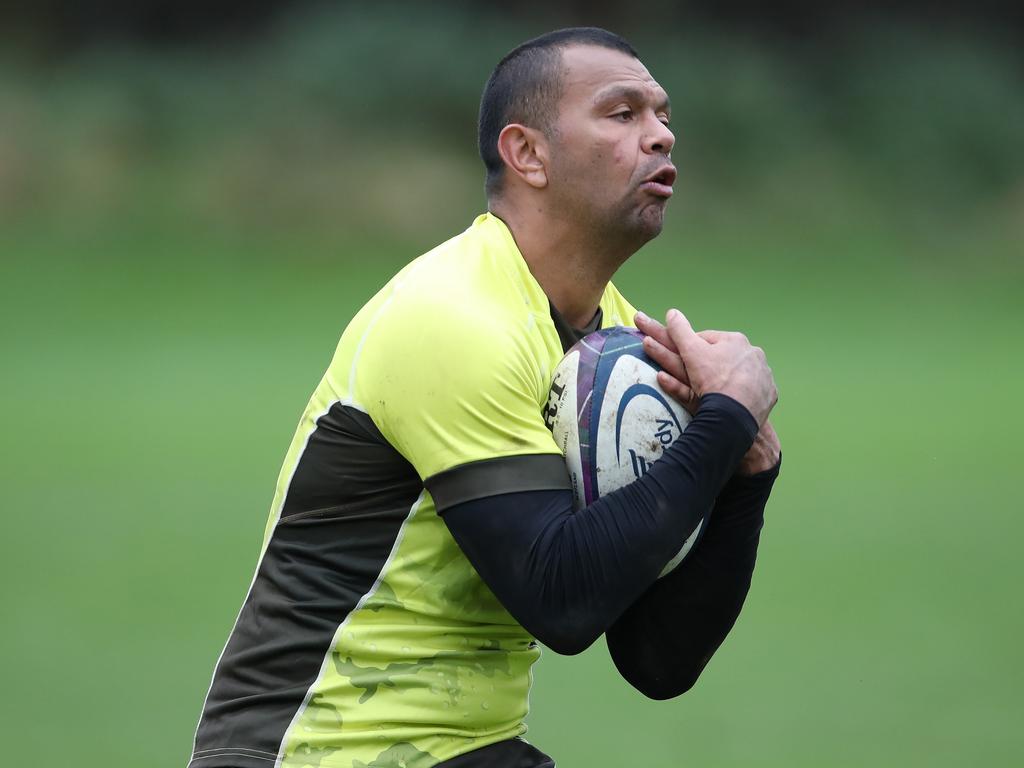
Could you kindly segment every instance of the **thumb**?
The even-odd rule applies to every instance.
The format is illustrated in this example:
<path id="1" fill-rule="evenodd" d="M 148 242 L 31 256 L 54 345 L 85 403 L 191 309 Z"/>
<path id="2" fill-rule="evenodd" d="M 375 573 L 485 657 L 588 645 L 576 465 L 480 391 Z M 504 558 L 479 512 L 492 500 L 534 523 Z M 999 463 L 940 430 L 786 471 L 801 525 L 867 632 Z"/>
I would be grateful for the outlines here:
<path id="1" fill-rule="evenodd" d="M 697 335 L 686 317 L 678 309 L 669 309 L 666 318 L 666 326 L 668 334 L 682 355 L 688 350 L 692 350 L 697 344 L 702 346 L 707 343 Z"/>

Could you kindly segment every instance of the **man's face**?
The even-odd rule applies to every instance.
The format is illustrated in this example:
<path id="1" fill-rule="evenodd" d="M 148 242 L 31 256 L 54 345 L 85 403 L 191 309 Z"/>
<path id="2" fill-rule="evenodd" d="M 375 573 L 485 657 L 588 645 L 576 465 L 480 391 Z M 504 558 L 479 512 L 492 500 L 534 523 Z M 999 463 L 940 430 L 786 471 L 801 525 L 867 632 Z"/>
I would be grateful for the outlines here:
<path id="1" fill-rule="evenodd" d="M 639 60 L 618 51 L 595 46 L 577 45 L 562 51 L 563 87 L 549 161 L 549 190 L 566 213 L 601 237 L 622 238 L 639 246 L 658 235 L 662 228 L 664 211 L 676 173 L 668 157 L 675 139 L 668 127 L 670 113 L 667 95 Z"/>

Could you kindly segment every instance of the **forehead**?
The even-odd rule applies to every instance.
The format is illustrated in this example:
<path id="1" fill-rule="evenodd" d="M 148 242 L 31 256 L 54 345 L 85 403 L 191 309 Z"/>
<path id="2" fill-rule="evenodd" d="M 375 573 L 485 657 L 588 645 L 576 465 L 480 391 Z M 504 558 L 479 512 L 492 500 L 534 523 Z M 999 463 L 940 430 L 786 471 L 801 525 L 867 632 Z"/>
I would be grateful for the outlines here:
<path id="1" fill-rule="evenodd" d="M 589 45 L 575 45 L 562 50 L 563 86 L 563 101 L 574 100 L 592 101 L 604 92 L 614 92 L 624 87 L 634 90 L 638 89 L 654 101 L 667 101 L 667 95 L 640 60 L 625 53 L 607 48 Z"/>

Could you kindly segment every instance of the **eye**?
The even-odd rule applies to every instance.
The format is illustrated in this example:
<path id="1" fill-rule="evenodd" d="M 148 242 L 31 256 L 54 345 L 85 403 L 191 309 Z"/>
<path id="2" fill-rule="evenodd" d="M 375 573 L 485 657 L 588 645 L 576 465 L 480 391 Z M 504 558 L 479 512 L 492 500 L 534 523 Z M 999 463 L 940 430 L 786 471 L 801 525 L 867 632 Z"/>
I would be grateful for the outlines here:
<path id="1" fill-rule="evenodd" d="M 622 122 L 628 122 L 633 118 L 634 114 L 631 109 L 623 109 L 613 114 L 611 118 L 618 120 Z"/>

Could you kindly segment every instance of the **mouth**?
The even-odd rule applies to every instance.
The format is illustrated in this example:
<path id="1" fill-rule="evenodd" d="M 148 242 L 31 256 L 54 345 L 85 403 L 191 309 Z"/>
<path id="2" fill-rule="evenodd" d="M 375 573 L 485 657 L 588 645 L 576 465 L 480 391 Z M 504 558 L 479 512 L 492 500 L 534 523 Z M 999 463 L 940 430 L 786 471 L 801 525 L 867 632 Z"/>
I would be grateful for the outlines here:
<path id="1" fill-rule="evenodd" d="M 673 190 L 672 186 L 676 180 L 677 172 L 673 165 L 667 164 L 657 170 L 643 181 L 639 188 L 656 196 L 667 198 L 673 194 Z"/>

